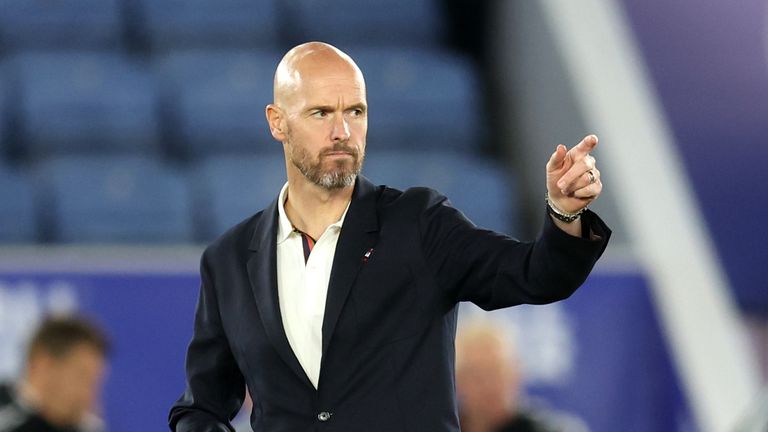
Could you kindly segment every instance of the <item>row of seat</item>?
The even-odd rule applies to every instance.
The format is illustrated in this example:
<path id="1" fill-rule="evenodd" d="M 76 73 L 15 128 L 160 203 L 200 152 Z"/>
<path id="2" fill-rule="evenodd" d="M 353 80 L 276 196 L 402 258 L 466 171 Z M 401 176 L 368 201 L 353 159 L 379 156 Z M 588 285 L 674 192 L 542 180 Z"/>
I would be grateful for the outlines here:
<path id="1" fill-rule="evenodd" d="M 49 158 L 22 169 L 0 166 L 0 243 L 46 242 L 81 243 L 183 243 L 210 240 L 232 225 L 269 204 L 276 196 L 285 179 L 285 162 L 281 152 L 269 152 L 249 157 L 227 156 L 211 157 L 189 165 L 168 165 L 147 157 L 104 156 L 64 157 Z M 518 225 L 514 207 L 516 189 L 514 179 L 497 165 L 487 161 L 452 152 L 374 151 L 368 155 L 363 173 L 375 182 L 402 188 L 418 185 L 428 185 L 444 193 L 479 226 L 514 233 Z"/>
<path id="2" fill-rule="evenodd" d="M 119 54 L 87 51 L 21 54 L 0 63 L 0 154 L 34 159 L 42 156 L 93 153 L 171 154 L 189 158 L 224 153 L 250 153 L 275 146 L 264 120 L 264 107 L 272 101 L 272 77 L 281 54 L 276 51 L 250 50 L 209 51 L 191 50 L 156 56 L 146 63 Z M 369 141 L 376 145 L 405 148 L 428 148 L 474 150 L 482 144 L 478 81 L 473 65 L 460 56 L 439 50 L 355 47 L 349 50 L 365 74 L 370 108 Z"/>
<path id="3" fill-rule="evenodd" d="M 243 48 L 282 47 L 298 41 L 320 39 L 344 45 L 358 44 L 363 37 L 370 44 L 405 46 L 435 46 L 442 38 L 442 8 L 439 0 L 295 0 L 291 1 L 271 0 L 0 0 L 0 47 L 7 51 L 31 49 L 115 49 L 138 47 L 156 52 L 184 48 L 239 47 Z"/>

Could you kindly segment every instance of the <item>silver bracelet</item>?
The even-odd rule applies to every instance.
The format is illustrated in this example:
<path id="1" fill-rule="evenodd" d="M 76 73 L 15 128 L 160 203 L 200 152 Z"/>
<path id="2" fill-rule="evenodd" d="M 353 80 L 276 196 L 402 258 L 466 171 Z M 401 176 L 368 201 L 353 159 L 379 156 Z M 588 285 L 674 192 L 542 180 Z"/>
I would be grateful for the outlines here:
<path id="1" fill-rule="evenodd" d="M 577 219 L 587 210 L 586 206 L 574 213 L 565 212 L 557 208 L 552 203 L 547 192 L 545 195 L 545 200 L 547 205 L 547 209 L 550 214 L 557 219 L 566 223 L 571 223 Z"/>

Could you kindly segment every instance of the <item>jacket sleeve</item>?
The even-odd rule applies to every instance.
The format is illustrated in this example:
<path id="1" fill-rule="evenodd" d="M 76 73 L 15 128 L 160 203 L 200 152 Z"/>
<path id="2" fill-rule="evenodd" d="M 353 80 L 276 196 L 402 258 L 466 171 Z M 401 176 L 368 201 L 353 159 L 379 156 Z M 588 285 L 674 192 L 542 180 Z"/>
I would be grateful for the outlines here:
<path id="1" fill-rule="evenodd" d="M 419 228 L 425 261 L 442 289 L 446 290 L 453 301 L 471 301 L 486 311 L 525 303 L 532 304 L 544 304 L 567 298 L 584 282 L 598 259 L 606 248 L 611 231 L 595 213 L 588 211 L 582 215 L 583 234 L 581 238 L 572 236 L 559 229 L 547 214 L 541 234 L 532 242 L 521 242 L 505 235 L 476 227 L 443 196 L 430 190 L 419 220 Z"/>
<path id="2" fill-rule="evenodd" d="M 172 408 L 169 415 L 169 424 L 172 431 L 181 432 L 216 432 L 235 431 L 228 421 L 237 414 L 243 402 L 245 388 L 244 379 L 235 361 L 222 325 L 218 302 L 212 281 L 211 273 L 206 255 L 210 252 L 206 250 L 201 261 L 201 286 L 195 315 L 194 334 L 188 348 L 186 360 L 186 390 Z"/>

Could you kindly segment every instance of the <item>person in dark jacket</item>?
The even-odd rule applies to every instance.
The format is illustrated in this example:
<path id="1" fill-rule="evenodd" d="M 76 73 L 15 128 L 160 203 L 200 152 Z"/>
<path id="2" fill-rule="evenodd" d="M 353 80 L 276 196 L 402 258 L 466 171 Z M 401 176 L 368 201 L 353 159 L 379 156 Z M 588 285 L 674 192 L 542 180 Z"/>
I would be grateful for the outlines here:
<path id="1" fill-rule="evenodd" d="M 269 129 L 284 151 L 287 181 L 269 206 L 229 230 L 206 249 L 201 260 L 201 283 L 193 336 L 187 352 L 185 391 L 169 412 L 169 429 L 178 432 L 232 432 L 231 420 L 242 406 L 246 387 L 254 401 L 250 419 L 254 432 L 340 431 L 391 432 L 402 431 L 459 432 L 453 384 L 454 337 L 458 303 L 468 301 L 489 310 L 525 303 L 547 304 L 570 296 L 585 280 L 607 245 L 611 232 L 605 223 L 586 207 L 603 191 L 593 152 L 598 138 L 592 134 L 570 149 L 558 145 L 544 168 L 549 205 L 541 234 L 535 242 L 525 242 L 475 226 L 439 192 L 423 187 L 403 191 L 373 183 L 360 174 L 366 149 L 368 106 L 364 76 L 351 57 L 331 45 L 313 41 L 291 49 L 276 68 L 273 103 L 265 108 Z"/>

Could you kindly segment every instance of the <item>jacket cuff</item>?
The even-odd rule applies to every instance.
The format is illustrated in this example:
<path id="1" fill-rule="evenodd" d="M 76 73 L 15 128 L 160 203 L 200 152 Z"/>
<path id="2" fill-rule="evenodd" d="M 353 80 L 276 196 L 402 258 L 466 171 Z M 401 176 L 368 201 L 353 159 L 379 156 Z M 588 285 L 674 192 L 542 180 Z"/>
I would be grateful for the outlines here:
<path id="1" fill-rule="evenodd" d="M 171 427 L 174 432 L 234 432 L 228 426 L 212 419 L 211 417 L 200 413 L 190 413 L 179 419 L 174 425 L 172 422 Z"/>
<path id="2" fill-rule="evenodd" d="M 573 236 L 560 229 L 554 222 L 549 214 L 545 212 L 545 221 L 541 236 L 561 250 L 571 250 L 594 255 L 596 259 L 601 256 L 608 244 L 612 231 L 598 215 L 590 210 L 586 210 L 580 217 L 582 228 L 582 233 L 580 237 Z"/>

